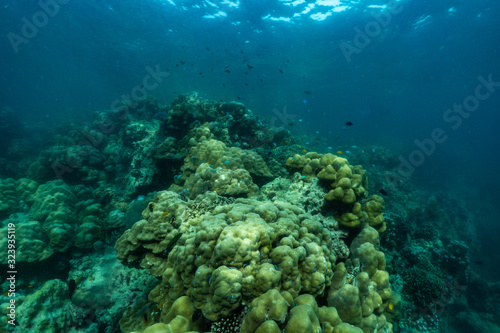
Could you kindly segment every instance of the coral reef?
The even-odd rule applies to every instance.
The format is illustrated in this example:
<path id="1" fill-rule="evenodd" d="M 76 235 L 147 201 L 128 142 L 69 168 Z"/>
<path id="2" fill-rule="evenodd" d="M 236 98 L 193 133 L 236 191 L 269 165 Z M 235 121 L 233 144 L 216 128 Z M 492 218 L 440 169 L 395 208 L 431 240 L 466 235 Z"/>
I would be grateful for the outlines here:
<path id="1" fill-rule="evenodd" d="M 175 192 L 161 191 L 154 199 L 154 208 L 144 210 L 141 219 L 118 240 L 115 247 L 119 258 L 146 268 L 154 275 L 161 276 L 163 281 L 149 294 L 149 299 L 156 304 L 164 302 L 170 304 L 183 295 L 189 295 L 195 309 L 201 310 L 205 318 L 216 322 L 229 316 L 239 308 L 242 301 L 250 303 L 249 312 L 244 318 L 260 317 L 257 313 L 268 311 L 257 307 L 264 306 L 265 301 L 259 302 L 259 297 L 281 298 L 280 293 L 287 295 L 288 303 L 283 300 L 283 307 L 274 318 L 278 327 L 282 326 L 290 309 L 291 326 L 305 316 L 311 318 L 311 327 L 319 327 L 318 314 L 305 306 L 292 307 L 293 299 L 307 295 L 313 299 L 329 290 L 334 275 L 333 268 L 338 257 L 344 257 L 346 249 L 333 240 L 337 231 L 323 228 L 324 219 L 320 214 L 312 216 L 294 205 L 279 201 L 261 201 L 253 199 L 240 199 L 228 201 L 214 192 L 208 192 L 187 203 Z M 361 295 L 353 284 L 337 285 L 342 291 L 330 291 L 332 300 L 342 298 L 345 290 L 355 288 L 357 304 L 364 298 L 376 299 L 365 306 L 365 316 L 361 317 L 361 307 L 359 307 L 359 320 L 352 320 L 346 315 L 342 320 L 364 328 L 374 324 L 379 318 L 387 304 L 384 303 L 391 295 L 383 254 L 375 249 L 374 245 L 367 241 L 355 249 L 351 266 L 361 266 L 369 272 L 364 280 L 368 285 Z M 378 232 L 370 227 L 352 243 L 357 244 L 367 239 L 378 245 Z M 254 319 L 258 322 L 243 321 L 241 330 L 250 332 L 263 325 L 263 319 Z M 339 309 L 352 309 L 348 304 L 338 303 Z M 167 311 L 170 307 L 164 306 L 162 312 Z M 342 276 L 339 281 L 347 281 Z"/>
<path id="2" fill-rule="evenodd" d="M 22 161 L 30 166 L 26 178 L 0 178 L 0 231 L 8 235 L 10 225 L 16 228 L 16 261 L 21 265 L 53 266 L 55 271 L 21 279 L 17 299 L 19 325 L 24 331 L 113 332 L 349 332 L 366 333 L 423 331 L 436 332 L 444 325 L 436 313 L 443 312 L 471 331 L 494 330 L 500 323 L 489 315 L 498 313 L 498 284 L 486 282 L 471 272 L 470 252 L 477 248 L 473 218 L 462 202 L 445 193 L 418 193 L 408 179 L 396 179 L 398 160 L 394 153 L 382 147 L 357 147 L 332 154 L 309 152 L 288 130 L 267 123 L 239 102 L 220 102 L 203 99 L 196 93 L 177 96 L 170 106 L 162 105 L 152 98 L 126 102 L 113 111 L 99 111 L 91 126 L 68 125 L 66 131 L 59 130 L 39 156 Z M 0 295 L 1 311 L 8 314 L 9 297 Z M 23 147 L 9 147 L 20 157 Z M 6 249 L 9 241 L 5 237 L 0 243 Z M 0 259 L 7 264 L 7 252 Z M 115 244 L 115 251 L 106 247 Z"/>

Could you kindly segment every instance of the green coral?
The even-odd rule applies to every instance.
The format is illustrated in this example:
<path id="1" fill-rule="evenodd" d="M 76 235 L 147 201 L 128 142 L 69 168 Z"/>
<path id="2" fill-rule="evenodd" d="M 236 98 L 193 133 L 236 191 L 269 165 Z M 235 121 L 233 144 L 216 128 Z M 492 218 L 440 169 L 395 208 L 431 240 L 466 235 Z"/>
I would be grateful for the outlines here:
<path id="1" fill-rule="evenodd" d="M 202 200 L 220 200 L 218 196 L 199 196 L 197 200 L 185 204 L 176 193 L 159 191 L 154 210 L 161 206 L 160 211 L 169 211 L 168 216 L 146 210 L 143 214 L 144 220 L 138 222 L 117 241 L 116 246 L 119 258 L 134 261 L 140 259 L 143 266 L 150 269 L 153 274 L 161 275 L 166 283 L 159 286 L 163 291 L 158 294 L 158 301 L 163 298 L 174 299 L 186 294 L 190 294 L 196 308 L 201 309 L 205 317 L 214 320 L 229 313 L 236 308 L 240 300 L 251 300 L 273 288 L 291 293 L 295 297 L 301 292 L 319 296 L 330 284 L 335 256 L 330 233 L 324 229 L 319 218 L 305 213 L 295 206 L 282 202 L 265 202 L 249 199 L 238 199 L 230 204 L 218 205 L 204 211 L 198 210 Z M 182 235 L 167 257 L 162 254 L 170 240 L 179 231 Z M 231 283 L 220 284 L 220 277 L 226 277 Z M 175 217 L 176 230 L 169 216 Z M 241 284 L 241 290 L 231 290 Z M 218 296 L 214 298 L 214 291 Z"/>

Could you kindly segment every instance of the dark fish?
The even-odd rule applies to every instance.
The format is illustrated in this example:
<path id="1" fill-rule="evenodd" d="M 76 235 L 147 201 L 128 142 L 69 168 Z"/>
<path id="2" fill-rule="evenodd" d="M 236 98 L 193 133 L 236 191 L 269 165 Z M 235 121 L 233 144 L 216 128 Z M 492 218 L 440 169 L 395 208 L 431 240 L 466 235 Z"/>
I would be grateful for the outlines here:
<path id="1" fill-rule="evenodd" d="M 154 203 L 150 203 L 149 206 L 150 213 L 151 211 L 152 213 L 155 205 Z"/>
<path id="2" fill-rule="evenodd" d="M 478 265 L 482 265 L 485 263 L 483 261 L 479 260 L 475 260 L 474 263 Z"/>
<path id="3" fill-rule="evenodd" d="M 71 299 L 76 289 L 76 281 L 74 279 L 70 279 L 68 282 L 69 298 L 70 299 Z"/>
<path id="4" fill-rule="evenodd" d="M 241 100 L 239 96 L 236 96 L 238 100 Z"/>
<path id="5" fill-rule="evenodd" d="M 248 83 L 245 82 L 244 85 L 248 86 Z"/>
<path id="6" fill-rule="evenodd" d="M 388 193 L 385 189 L 381 188 L 379 188 L 379 193 L 383 195 L 383 196 L 387 196 L 388 194 Z"/>
<path id="7" fill-rule="evenodd" d="M 226 73 L 230 73 L 230 70 L 226 69 L 225 70 Z"/>
<path id="8" fill-rule="evenodd" d="M 312 93 L 309 91 L 304 91 L 305 94 L 309 95 Z"/>
<path id="9" fill-rule="evenodd" d="M 146 310 L 153 304 L 152 302 L 148 304 L 144 307 L 143 308 L 136 317 L 137 318 L 138 318 L 142 315 L 145 314 Z"/>
<path id="10" fill-rule="evenodd" d="M 349 121 L 345 123 L 345 126 L 353 126 L 353 123 Z"/>
<path id="11" fill-rule="evenodd" d="M 280 69 L 279 72 L 283 74 L 284 73 L 283 70 Z"/>
<path id="12" fill-rule="evenodd" d="M 210 50 L 206 45 L 205 48 L 207 51 L 211 51 Z"/>
<path id="13" fill-rule="evenodd" d="M 249 73 L 248 72 L 244 72 L 244 74 L 248 75 Z"/>
<path id="14" fill-rule="evenodd" d="M 181 238 L 182 234 L 183 233 L 177 233 L 170 241 L 165 249 L 162 254 L 165 256 L 168 256 L 169 253 L 173 248 L 178 240 Z"/>
<path id="15" fill-rule="evenodd" d="M 180 59 L 180 64 L 183 65 L 185 64 L 185 62 L 181 60 Z"/>
<path id="16" fill-rule="evenodd" d="M 224 83 L 221 85 L 225 88 L 226 87 Z"/>
<path id="17" fill-rule="evenodd" d="M 254 66 L 251 65 L 247 63 L 247 67 L 250 71 Z"/>

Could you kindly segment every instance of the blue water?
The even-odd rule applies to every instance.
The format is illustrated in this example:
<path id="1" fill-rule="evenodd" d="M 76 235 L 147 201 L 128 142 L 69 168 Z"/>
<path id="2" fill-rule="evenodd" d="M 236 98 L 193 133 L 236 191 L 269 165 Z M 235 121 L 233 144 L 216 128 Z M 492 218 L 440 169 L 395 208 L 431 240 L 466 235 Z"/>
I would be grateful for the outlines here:
<path id="1" fill-rule="evenodd" d="M 154 96 L 162 104 L 170 104 L 178 94 L 197 90 L 204 98 L 227 101 L 240 101 L 268 122 L 294 122 L 288 128 L 292 133 L 318 139 L 325 147 L 384 146 L 397 154 L 401 163 L 400 172 L 410 175 L 417 189 L 455 191 L 473 206 L 472 210 L 481 216 L 480 231 L 483 257 L 497 251 L 495 235 L 500 233 L 499 215 L 492 209 L 499 201 L 500 164 L 498 128 L 500 124 L 500 2 L 490 0 L 466 1 L 438 1 L 416 0 L 395 2 L 379 1 L 197 1 L 59 0 L 45 1 L 3 1 L 0 6 L 2 41 L 0 45 L 0 107 L 8 106 L 15 112 L 15 121 L 23 123 L 26 132 L 1 134 L 6 143 L 21 135 L 36 137 L 38 129 L 60 126 L 67 121 L 90 123 L 98 110 L 108 110 L 125 96 Z M 490 281 L 496 281 L 500 275 L 482 267 L 483 273 Z"/>

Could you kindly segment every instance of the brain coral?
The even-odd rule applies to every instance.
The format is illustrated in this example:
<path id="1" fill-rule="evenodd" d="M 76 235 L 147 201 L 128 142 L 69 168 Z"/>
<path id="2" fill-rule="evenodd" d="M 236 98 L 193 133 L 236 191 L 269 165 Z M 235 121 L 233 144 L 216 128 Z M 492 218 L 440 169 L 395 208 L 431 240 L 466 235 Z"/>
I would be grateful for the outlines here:
<path id="1" fill-rule="evenodd" d="M 213 192 L 207 192 L 186 204 L 175 192 L 164 191 L 157 194 L 153 211 L 147 209 L 143 212 L 142 219 L 124 233 L 115 245 L 120 259 L 139 262 L 153 274 L 162 277 L 162 283 L 151 292 L 150 299 L 159 303 L 168 300 L 172 302 L 184 295 L 189 295 L 195 307 L 203 312 L 204 317 L 213 320 L 228 315 L 240 305 L 241 301 L 250 301 L 272 289 L 289 292 L 293 297 L 305 292 L 317 297 L 330 286 L 333 274 L 332 269 L 336 259 L 336 246 L 332 241 L 332 232 L 323 227 L 320 215 L 312 216 L 295 206 L 284 202 L 259 201 L 251 199 L 230 200 L 219 196 Z"/>

